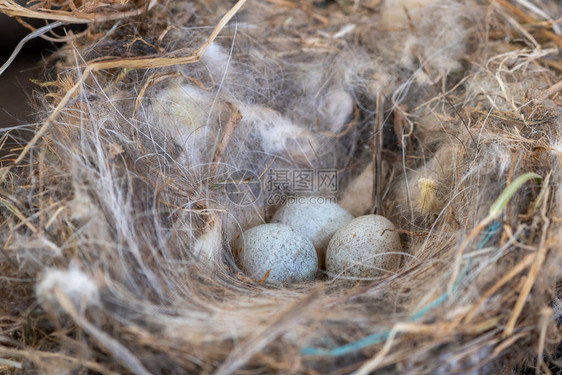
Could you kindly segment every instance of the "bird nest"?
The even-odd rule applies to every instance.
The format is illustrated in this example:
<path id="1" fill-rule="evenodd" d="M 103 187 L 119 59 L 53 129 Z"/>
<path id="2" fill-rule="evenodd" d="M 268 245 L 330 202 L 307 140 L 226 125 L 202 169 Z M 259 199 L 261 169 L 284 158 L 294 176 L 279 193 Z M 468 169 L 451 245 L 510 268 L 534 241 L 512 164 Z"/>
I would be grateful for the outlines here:
<path id="1" fill-rule="evenodd" d="M 561 273 L 559 231 L 562 214 L 561 111 L 562 32 L 558 20 L 562 13 L 559 2 L 484 0 L 237 1 L 38 1 L 22 6 L 11 0 L 2 0 L 0 11 L 12 17 L 43 19 L 48 23 L 30 35 L 57 41 L 61 47 L 45 61 L 45 79 L 37 85 L 37 123 L 3 131 L 2 187 L 0 192 L 3 248 L 0 254 L 0 369 L 12 372 L 134 374 L 229 373 L 472 373 L 546 372 L 557 366 L 560 308 L 556 286 Z M 403 248 L 399 269 L 374 278 L 348 278 L 321 272 L 314 282 L 275 286 L 246 276 L 236 263 L 230 244 L 242 231 L 269 220 L 284 199 L 297 195 L 329 196 L 355 216 L 376 212 L 395 223 Z M 81 31 L 59 32 L 66 24 L 83 24 Z M 240 197 L 240 181 L 255 183 Z"/>

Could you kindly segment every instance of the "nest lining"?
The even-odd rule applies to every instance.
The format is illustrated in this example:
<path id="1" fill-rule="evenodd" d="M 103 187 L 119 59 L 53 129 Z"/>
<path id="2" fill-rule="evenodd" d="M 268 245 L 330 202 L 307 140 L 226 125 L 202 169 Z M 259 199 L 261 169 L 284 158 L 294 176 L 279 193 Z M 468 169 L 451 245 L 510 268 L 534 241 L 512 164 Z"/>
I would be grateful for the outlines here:
<path id="1" fill-rule="evenodd" d="M 556 364 L 559 306 L 557 301 L 560 159 L 560 99 L 557 93 L 561 39 L 554 21 L 561 11 L 553 1 L 531 17 L 521 6 L 505 2 L 416 1 L 296 3 L 272 0 L 234 5 L 220 2 L 38 3 L 23 11 L 10 1 L 0 5 L 5 14 L 88 24 L 86 32 L 75 36 L 51 58 L 57 79 L 42 85 L 48 90 L 39 98 L 38 115 L 45 120 L 23 152 L 3 161 L 2 209 L 4 249 L 0 256 L 4 324 L 1 351 L 5 368 L 55 373 L 86 370 L 104 373 L 265 373 L 414 372 L 418 373 L 540 371 Z M 259 175 L 271 170 L 336 169 L 341 177 L 338 201 L 356 216 L 374 210 L 392 219 L 400 231 L 405 250 L 398 273 L 371 280 L 334 280 L 328 275 L 312 284 L 276 288 L 245 277 L 234 261 L 228 244 L 240 231 L 268 220 L 276 207 L 267 204 L 267 192 L 250 206 L 239 206 L 228 200 L 221 185 L 230 172 L 245 168 Z M 528 171 L 542 176 L 542 184 L 530 179 L 510 195 L 502 212 L 488 221 L 490 208 L 507 187 Z"/>

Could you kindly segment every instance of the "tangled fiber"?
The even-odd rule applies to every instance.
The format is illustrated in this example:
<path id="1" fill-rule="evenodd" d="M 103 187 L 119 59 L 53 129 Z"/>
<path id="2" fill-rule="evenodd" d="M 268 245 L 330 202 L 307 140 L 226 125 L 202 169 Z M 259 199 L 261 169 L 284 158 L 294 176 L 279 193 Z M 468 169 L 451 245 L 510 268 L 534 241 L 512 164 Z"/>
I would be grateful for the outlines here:
<path id="1" fill-rule="evenodd" d="M 45 79 L 39 83 L 36 99 L 38 124 L 3 130 L 3 146 L 21 141 L 21 147 L 4 148 L 1 173 L 0 332 L 0 369 L 7 372 L 60 374 L 299 373 L 547 373 L 561 364 L 559 280 L 562 271 L 560 233 L 562 213 L 562 134 L 561 130 L 562 8 L 557 0 L 408 0 L 268 1 L 166 0 L 33 1 L 24 7 L 12 0 L 0 0 L 0 11 L 12 17 L 45 19 L 49 24 L 32 35 L 64 43 L 45 63 Z M 337 197 L 339 203 L 355 216 L 376 211 L 396 223 L 404 249 L 399 270 L 374 279 L 347 279 L 323 273 L 314 283 L 278 287 L 245 276 L 234 260 L 229 244 L 244 230 L 269 220 L 278 206 L 277 191 L 264 185 L 269 171 L 320 171 L 338 171 L 338 191 L 318 190 L 309 194 Z M 228 195 L 229 177 L 243 169 L 262 181 L 257 199 L 241 204 Z M 54 27 L 69 24 L 84 24 L 82 32 L 52 33 Z M 17 137 L 26 131 L 32 135 L 26 144 Z M 300 194 L 291 187 L 283 194 Z"/>

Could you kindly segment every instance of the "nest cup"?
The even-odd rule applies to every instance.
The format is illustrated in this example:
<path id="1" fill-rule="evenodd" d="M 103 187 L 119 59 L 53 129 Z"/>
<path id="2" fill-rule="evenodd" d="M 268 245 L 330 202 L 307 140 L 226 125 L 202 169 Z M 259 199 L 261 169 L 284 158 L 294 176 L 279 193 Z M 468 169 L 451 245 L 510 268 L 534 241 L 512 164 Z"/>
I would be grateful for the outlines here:
<path id="1" fill-rule="evenodd" d="M 53 22 L 85 24 L 84 33 L 47 34 L 57 23 L 33 33 L 56 40 L 61 47 L 46 62 L 47 77 L 39 86 L 36 98 L 38 123 L 19 127 L 35 136 L 2 160 L 0 284 L 2 326 L 0 348 L 0 369 L 21 373 L 79 371 L 146 374 L 277 372 L 282 373 L 508 373 L 555 368 L 558 358 L 560 306 L 558 301 L 561 161 L 561 56 L 560 5 L 555 1 L 532 2 L 431 0 L 341 1 L 231 1 L 38 2 L 24 7 L 11 0 L 0 3 L 0 11 L 10 16 L 40 18 Z M 403 249 L 396 269 L 370 278 L 320 276 L 313 282 L 280 286 L 253 279 L 242 272 L 229 245 L 246 230 L 269 221 L 284 197 L 299 195 L 330 196 L 354 216 L 376 213 L 393 221 Z M 337 174 L 337 187 L 318 186 L 319 171 Z M 314 179 L 304 188 L 291 179 L 305 172 Z"/>

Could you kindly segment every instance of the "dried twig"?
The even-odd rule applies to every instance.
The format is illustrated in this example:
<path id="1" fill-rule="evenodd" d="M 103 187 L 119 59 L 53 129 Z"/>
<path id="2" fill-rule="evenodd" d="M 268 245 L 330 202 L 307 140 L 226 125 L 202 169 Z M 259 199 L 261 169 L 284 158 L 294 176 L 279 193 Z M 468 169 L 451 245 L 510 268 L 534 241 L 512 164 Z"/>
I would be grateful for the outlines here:
<path id="1" fill-rule="evenodd" d="M 62 10 L 52 9 L 47 9 L 33 10 L 22 6 L 13 0 L 0 0 L 0 12 L 12 17 L 18 17 L 33 18 L 43 20 L 61 21 L 61 22 L 69 24 L 80 24 L 98 22 L 102 22 L 122 19 L 139 15 L 145 12 L 146 8 L 142 8 L 124 12 L 120 12 L 88 14 L 82 13 L 70 12 Z M 72 0 L 68 3 L 72 4 Z"/>
<path id="2" fill-rule="evenodd" d="M 541 212 L 541 216 L 543 221 L 543 225 L 540 240 L 533 264 L 530 269 L 522 289 L 516 303 L 511 316 L 504 330 L 504 335 L 509 336 L 512 334 L 517 320 L 520 314 L 531 289 L 536 279 L 538 273 L 543 263 L 546 256 L 547 248 L 545 244 L 547 234 L 550 223 L 550 220 L 546 214 L 547 208 L 548 197 L 550 193 L 550 188 L 546 188 L 546 192 L 543 200 L 543 204 Z"/>
<path id="3" fill-rule="evenodd" d="M 234 108 L 230 103 L 231 114 L 225 128 L 222 133 L 219 144 L 217 146 L 214 154 L 212 167 L 211 171 L 211 175 L 215 175 L 217 171 L 221 161 L 223 155 L 236 129 L 242 118 L 242 116 L 239 110 Z"/>

